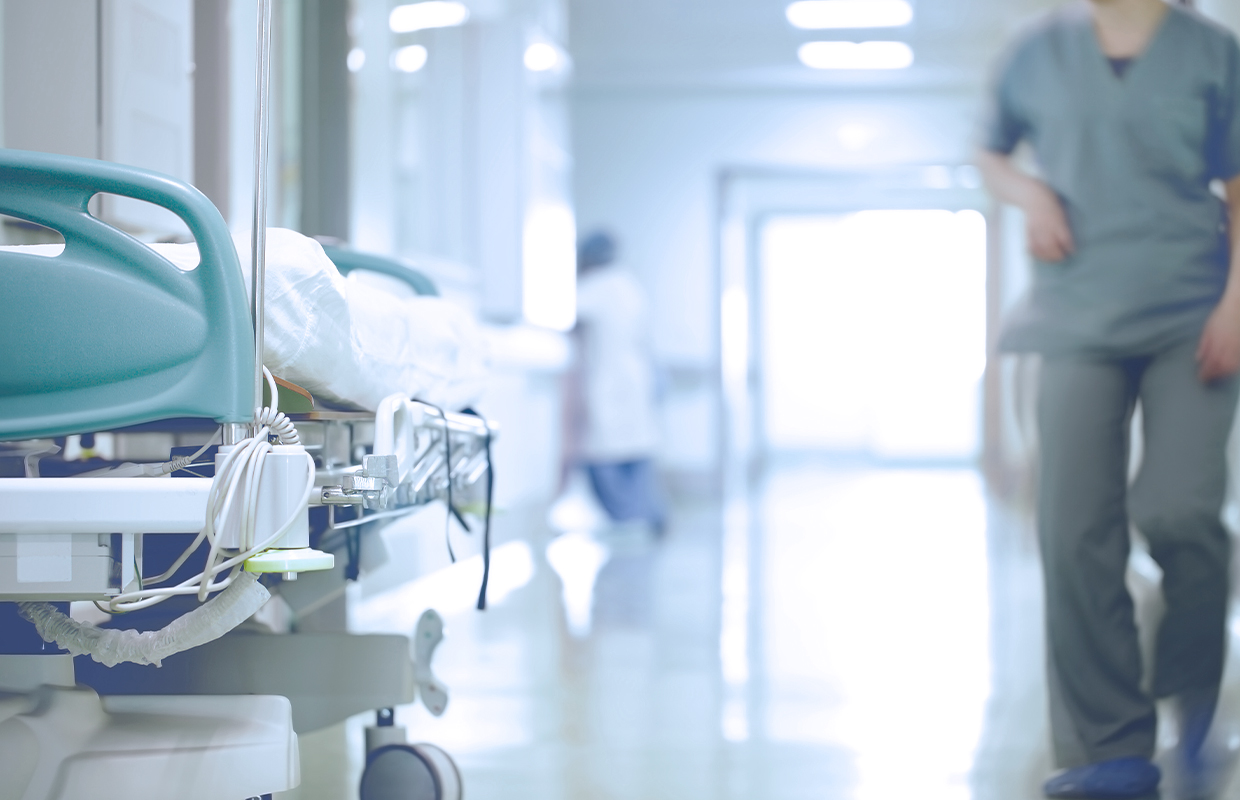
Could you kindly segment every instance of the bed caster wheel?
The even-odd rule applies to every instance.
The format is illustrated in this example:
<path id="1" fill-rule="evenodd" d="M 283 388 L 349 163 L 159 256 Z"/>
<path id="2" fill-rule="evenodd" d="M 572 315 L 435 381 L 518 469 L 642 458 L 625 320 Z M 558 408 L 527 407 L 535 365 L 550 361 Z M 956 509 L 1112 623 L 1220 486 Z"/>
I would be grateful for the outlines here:
<path id="1" fill-rule="evenodd" d="M 380 747 L 370 753 L 362 775 L 359 793 L 361 800 L 462 800 L 462 784 L 459 772 L 451 757 L 439 747 L 429 744 L 404 745 L 396 744 Z"/>

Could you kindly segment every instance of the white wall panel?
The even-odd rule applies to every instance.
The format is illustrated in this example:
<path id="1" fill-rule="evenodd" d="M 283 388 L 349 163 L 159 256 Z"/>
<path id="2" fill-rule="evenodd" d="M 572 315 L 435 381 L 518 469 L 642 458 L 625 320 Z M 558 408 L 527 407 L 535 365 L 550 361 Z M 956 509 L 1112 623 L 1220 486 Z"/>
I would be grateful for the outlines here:
<path id="1" fill-rule="evenodd" d="M 7 147 L 91 158 L 99 158 L 98 101 L 98 25 L 97 0 L 41 0 L 37 2 L 6 2 L 3 8 L 4 37 L 3 44 L 4 143 Z"/>
<path id="2" fill-rule="evenodd" d="M 109 0 L 101 5 L 101 154 L 105 160 L 150 169 L 189 182 L 193 181 L 193 73 L 192 6 L 190 0 Z M 109 197 L 103 205 L 104 218 L 129 228 L 164 234 L 185 230 L 170 213 L 130 200 Z"/>

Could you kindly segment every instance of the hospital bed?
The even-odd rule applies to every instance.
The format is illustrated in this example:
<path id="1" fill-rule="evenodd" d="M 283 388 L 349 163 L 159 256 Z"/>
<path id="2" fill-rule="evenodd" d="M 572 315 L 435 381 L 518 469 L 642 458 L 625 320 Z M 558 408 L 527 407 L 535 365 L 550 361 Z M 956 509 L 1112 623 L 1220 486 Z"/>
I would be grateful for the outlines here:
<path id="1" fill-rule="evenodd" d="M 255 413 L 256 342 L 262 311 L 248 304 L 236 248 L 217 209 L 192 186 L 119 164 L 0 149 L 0 213 L 56 230 L 66 242 L 59 256 L 0 251 L 5 310 L 0 320 L 0 565 L 0 798 L 248 798 L 288 790 L 299 782 L 296 735 L 371 709 L 378 717 L 368 736 L 370 797 L 450 797 L 461 789 L 452 761 L 435 747 L 406 745 L 389 709 L 421 697 L 433 713 L 443 713 L 448 694 L 429 669 L 443 625 L 433 611 L 423 615 L 413 643 L 406 637 L 233 631 L 273 594 L 285 594 L 302 608 L 335 596 L 358 574 L 361 549 L 383 522 L 439 500 L 490 499 L 490 446 L 498 428 L 479 417 L 392 396 L 374 411 L 317 405 L 294 385 L 263 375 L 264 407 Z M 170 209 L 186 223 L 197 245 L 199 265 L 188 271 L 89 213 L 90 199 L 101 191 L 141 199 Z M 385 272 L 427 295 L 434 285 L 402 264 L 337 249 L 327 251 L 342 273 L 357 269 Z M 89 601 L 116 614 L 114 631 L 134 621 L 155 631 L 104 637 L 63 614 L 68 601 Z M 161 442 L 176 446 L 155 462 L 129 463 L 122 454 Z M 70 443 L 77 454 L 110 455 L 109 459 L 66 458 Z M 219 429 L 223 445 L 201 448 Z"/>

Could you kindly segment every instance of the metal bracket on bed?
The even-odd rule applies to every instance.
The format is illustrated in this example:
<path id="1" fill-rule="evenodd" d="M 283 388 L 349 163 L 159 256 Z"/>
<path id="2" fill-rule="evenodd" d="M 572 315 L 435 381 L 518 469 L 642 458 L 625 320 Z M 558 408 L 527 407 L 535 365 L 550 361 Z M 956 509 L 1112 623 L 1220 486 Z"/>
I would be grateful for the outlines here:
<path id="1" fill-rule="evenodd" d="M 414 426 L 415 449 L 408 467 L 403 469 L 395 455 L 365 453 L 373 443 L 374 415 L 365 412 L 321 411 L 290 415 L 319 466 L 319 491 L 311 500 L 312 505 L 350 505 L 376 511 L 386 511 L 417 506 L 447 497 L 450 479 L 453 493 L 468 494 L 486 474 L 488 467 L 488 443 L 499 433 L 495 425 L 473 415 L 445 413 L 425 405 L 422 423 Z"/>
<path id="2" fill-rule="evenodd" d="M 400 484 L 396 455 L 367 455 L 359 472 L 345 474 L 340 486 L 322 486 L 321 505 L 360 505 L 368 509 L 385 510 L 392 506 Z"/>

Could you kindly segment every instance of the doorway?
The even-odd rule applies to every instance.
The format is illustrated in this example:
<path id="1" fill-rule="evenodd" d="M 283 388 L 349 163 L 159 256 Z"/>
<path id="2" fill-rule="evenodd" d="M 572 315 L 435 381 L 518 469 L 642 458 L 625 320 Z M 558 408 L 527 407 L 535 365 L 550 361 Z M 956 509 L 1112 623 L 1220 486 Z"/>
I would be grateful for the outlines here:
<path id="1" fill-rule="evenodd" d="M 981 435 L 981 384 L 985 363 L 986 323 L 986 220 L 977 210 L 877 210 L 842 213 L 768 216 L 759 227 L 755 334 L 760 375 L 756 418 L 761 450 L 768 456 L 811 454 L 877 463 L 973 463 L 979 454 Z"/>

